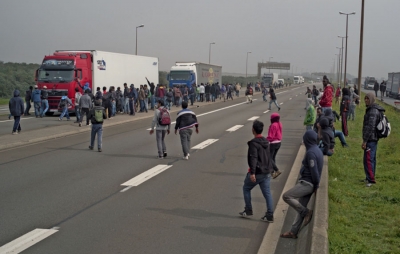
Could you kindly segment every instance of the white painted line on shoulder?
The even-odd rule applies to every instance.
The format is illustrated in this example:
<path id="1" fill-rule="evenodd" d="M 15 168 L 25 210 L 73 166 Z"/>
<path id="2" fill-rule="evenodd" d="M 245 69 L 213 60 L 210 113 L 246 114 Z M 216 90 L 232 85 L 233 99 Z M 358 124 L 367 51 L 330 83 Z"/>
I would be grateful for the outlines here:
<path id="1" fill-rule="evenodd" d="M 59 231 L 56 229 L 34 229 L 26 234 L 0 247 L 0 253 L 19 253 L 50 236 Z"/>
<path id="2" fill-rule="evenodd" d="M 259 118 L 259 116 L 254 116 L 250 118 L 249 117 L 248 121 L 253 121 Z"/>
<path id="3" fill-rule="evenodd" d="M 203 149 L 208 146 L 217 141 L 219 140 L 217 139 L 209 139 L 205 141 L 204 141 L 201 143 L 191 148 L 194 149 Z"/>
<path id="4" fill-rule="evenodd" d="M 20 118 L 20 120 L 25 120 L 35 118 L 33 117 L 29 117 L 25 118 Z M 1 122 L 12 122 L 15 120 L 2 120 L 4 121 L 0 121 Z"/>
<path id="5" fill-rule="evenodd" d="M 233 132 L 241 128 L 242 127 L 244 126 L 242 125 L 236 125 L 232 127 L 231 128 L 226 130 L 226 131 L 231 132 Z"/>
<path id="6" fill-rule="evenodd" d="M 171 165 L 164 165 L 160 164 L 148 170 L 137 176 L 122 184 L 120 185 L 130 187 L 137 186 L 146 181 L 159 174 L 169 168 L 173 166 Z M 126 188 L 122 191 L 124 191 L 128 190 L 128 188 Z"/>
<path id="7" fill-rule="evenodd" d="M 264 114 L 269 112 L 271 110 L 266 110 L 268 111 L 263 112 Z"/>
<path id="8" fill-rule="evenodd" d="M 280 105 L 283 105 L 283 102 L 281 102 Z"/>

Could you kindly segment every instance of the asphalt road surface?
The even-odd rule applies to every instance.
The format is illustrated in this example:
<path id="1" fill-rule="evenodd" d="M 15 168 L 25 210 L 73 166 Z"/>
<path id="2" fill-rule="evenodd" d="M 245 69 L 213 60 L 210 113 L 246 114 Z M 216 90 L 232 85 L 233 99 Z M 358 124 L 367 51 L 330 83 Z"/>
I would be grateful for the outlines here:
<path id="1" fill-rule="evenodd" d="M 23 253 L 226 253 L 257 253 L 269 223 L 259 220 L 265 213 L 265 202 L 258 187 L 253 190 L 253 219 L 240 218 L 238 214 L 244 207 L 242 185 L 247 169 L 247 141 L 252 139 L 251 127 L 254 116 L 265 123 L 264 135 L 268 130 L 270 114 L 278 109 L 274 105 L 271 112 L 259 94 L 251 105 L 238 100 L 195 109 L 200 125 L 200 133 L 192 136 L 192 147 L 208 140 L 203 149 L 192 149 L 189 161 L 183 160 L 179 137 L 172 133 L 166 137 L 168 157 L 162 160 L 156 158 L 157 152 L 154 134 L 149 136 L 150 118 L 103 129 L 103 153 L 88 150 L 89 132 L 0 152 L 0 247 L 12 243 L 21 244 L 28 238 L 31 245 Z M 282 190 L 298 150 L 304 130 L 303 123 L 305 112 L 304 87 L 295 87 L 285 92 L 277 91 L 278 102 L 283 104 L 280 111 L 284 137 L 276 162 L 283 172 L 281 176 L 270 182 L 275 205 Z M 158 174 L 151 178 L 138 176 L 157 166 Z M 136 177 L 141 177 L 138 186 L 130 187 L 134 183 L 122 184 Z M 233 132 L 226 131 L 237 125 L 244 125 Z"/>

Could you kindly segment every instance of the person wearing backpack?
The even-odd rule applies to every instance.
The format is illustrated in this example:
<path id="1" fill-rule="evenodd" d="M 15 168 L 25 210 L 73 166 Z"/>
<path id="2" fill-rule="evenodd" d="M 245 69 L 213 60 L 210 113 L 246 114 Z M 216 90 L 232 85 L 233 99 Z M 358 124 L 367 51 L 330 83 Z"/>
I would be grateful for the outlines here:
<path id="1" fill-rule="evenodd" d="M 105 108 L 100 105 L 102 104 L 101 100 L 97 100 L 96 102 L 95 100 L 95 106 L 89 112 L 89 117 L 88 117 L 91 121 L 92 125 L 91 134 L 91 139 L 89 149 L 93 151 L 94 143 L 97 134 L 97 138 L 98 152 L 102 152 L 102 137 L 103 127 L 102 129 L 104 119 L 106 119 L 106 114 L 104 109 Z"/>
<path id="2" fill-rule="evenodd" d="M 366 178 L 362 180 L 366 185 L 366 187 L 371 187 L 371 185 L 376 183 L 375 177 L 376 161 L 376 155 L 379 138 L 378 135 L 377 126 L 380 122 L 382 116 L 385 111 L 385 109 L 375 103 L 375 97 L 374 93 L 370 92 L 365 95 L 364 101 L 366 105 L 366 111 L 364 117 L 362 133 L 363 142 L 361 147 L 364 151 L 363 161 Z"/>
<path id="3" fill-rule="evenodd" d="M 183 153 L 183 158 L 184 160 L 188 160 L 190 156 L 189 151 L 190 153 L 190 148 L 191 136 L 193 132 L 192 130 L 193 126 L 196 128 L 196 133 L 199 134 L 197 118 L 195 113 L 187 108 L 188 107 L 188 103 L 186 102 L 182 102 L 182 110 L 178 112 L 178 116 L 176 120 L 175 131 L 175 135 L 177 135 L 178 131 L 180 136 Z"/>
<path id="4" fill-rule="evenodd" d="M 170 113 L 166 107 L 164 105 L 164 101 L 160 99 L 157 103 L 157 107 L 155 110 L 154 115 L 151 126 L 150 134 L 151 136 L 154 132 L 154 127 L 156 130 L 156 139 L 158 151 L 158 158 L 161 159 L 167 157 L 167 152 L 165 143 L 164 138 L 165 140 L 165 135 L 170 133 L 170 126 L 171 122 Z"/>
<path id="5" fill-rule="evenodd" d="M 63 121 L 62 120 L 65 115 L 67 119 L 69 122 L 70 118 L 68 110 L 68 106 L 72 106 L 72 101 L 67 97 L 69 96 L 62 96 L 58 106 L 58 108 L 62 110 L 62 112 L 59 118 L 59 121 Z"/>
<path id="6" fill-rule="evenodd" d="M 83 116 L 86 114 L 86 124 L 88 127 L 89 123 L 89 112 L 92 107 L 92 101 L 89 95 L 88 94 L 89 90 L 86 90 L 84 95 L 80 97 L 79 104 L 80 114 L 79 123 L 79 127 L 83 126 L 82 125 Z M 100 102 L 102 101 L 100 100 L 95 100 Z"/>

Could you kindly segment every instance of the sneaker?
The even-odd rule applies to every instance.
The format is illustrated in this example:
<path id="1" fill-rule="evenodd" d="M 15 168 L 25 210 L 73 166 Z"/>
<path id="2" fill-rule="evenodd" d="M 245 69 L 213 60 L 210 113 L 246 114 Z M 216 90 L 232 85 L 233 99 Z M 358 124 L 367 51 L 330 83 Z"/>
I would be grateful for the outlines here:
<path id="1" fill-rule="evenodd" d="M 82 123 L 79 123 L 79 127 L 83 126 L 82 125 Z"/>
<path id="2" fill-rule="evenodd" d="M 369 182 L 366 182 L 366 187 L 370 187 L 376 183 Z"/>
<path id="3" fill-rule="evenodd" d="M 158 159 L 163 159 L 165 157 L 161 156 L 157 156 Z"/>
<path id="4" fill-rule="evenodd" d="M 188 156 L 184 156 L 183 158 L 184 160 L 188 160 L 190 158 Z"/>
<path id="5" fill-rule="evenodd" d="M 279 171 L 274 171 L 272 174 L 272 178 L 274 179 L 278 177 L 281 173 L 281 171 L 277 170 Z"/>
<path id="6" fill-rule="evenodd" d="M 100 148 L 98 148 L 98 152 L 102 152 L 102 149 Z"/>
<path id="7" fill-rule="evenodd" d="M 346 144 L 342 144 L 342 147 L 345 148 L 349 148 L 349 146 L 345 143 Z"/>
<path id="8" fill-rule="evenodd" d="M 190 154 L 188 152 L 187 156 L 190 157 Z"/>
<path id="9" fill-rule="evenodd" d="M 269 214 L 267 213 L 260 219 L 267 222 L 272 223 L 274 222 L 273 214 Z"/>
<path id="10" fill-rule="evenodd" d="M 18 132 L 18 134 L 22 131 L 20 130 L 16 131 Z"/>
<path id="11" fill-rule="evenodd" d="M 253 215 L 253 211 L 246 208 L 245 209 L 244 211 L 239 213 L 242 217 L 246 217 L 251 216 Z"/>
<path id="12" fill-rule="evenodd" d="M 163 155 L 164 158 L 167 157 L 167 152 L 164 152 Z"/>
<path id="13" fill-rule="evenodd" d="M 90 148 L 88 149 L 93 150 L 93 147 L 91 146 L 88 147 Z"/>
<path id="14" fill-rule="evenodd" d="M 76 123 L 80 123 L 77 121 L 73 122 Z"/>
<path id="15" fill-rule="evenodd" d="M 67 121 L 70 121 L 70 119 L 67 119 Z"/>
<path id="16" fill-rule="evenodd" d="M 62 121 L 62 119 L 60 118 L 57 120 Z"/>
<path id="17" fill-rule="evenodd" d="M 19 133 L 15 132 L 12 132 L 12 135 L 17 135 Z"/>

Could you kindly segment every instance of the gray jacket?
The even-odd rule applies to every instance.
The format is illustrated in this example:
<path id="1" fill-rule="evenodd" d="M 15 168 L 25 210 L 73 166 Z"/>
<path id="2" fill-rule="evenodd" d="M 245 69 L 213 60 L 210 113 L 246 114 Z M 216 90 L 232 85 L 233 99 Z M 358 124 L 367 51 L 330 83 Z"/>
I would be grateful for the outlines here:
<path id="1" fill-rule="evenodd" d="M 92 107 L 92 101 L 90 97 L 86 92 L 83 96 L 81 96 L 79 103 L 79 108 L 87 108 L 91 109 Z"/>

